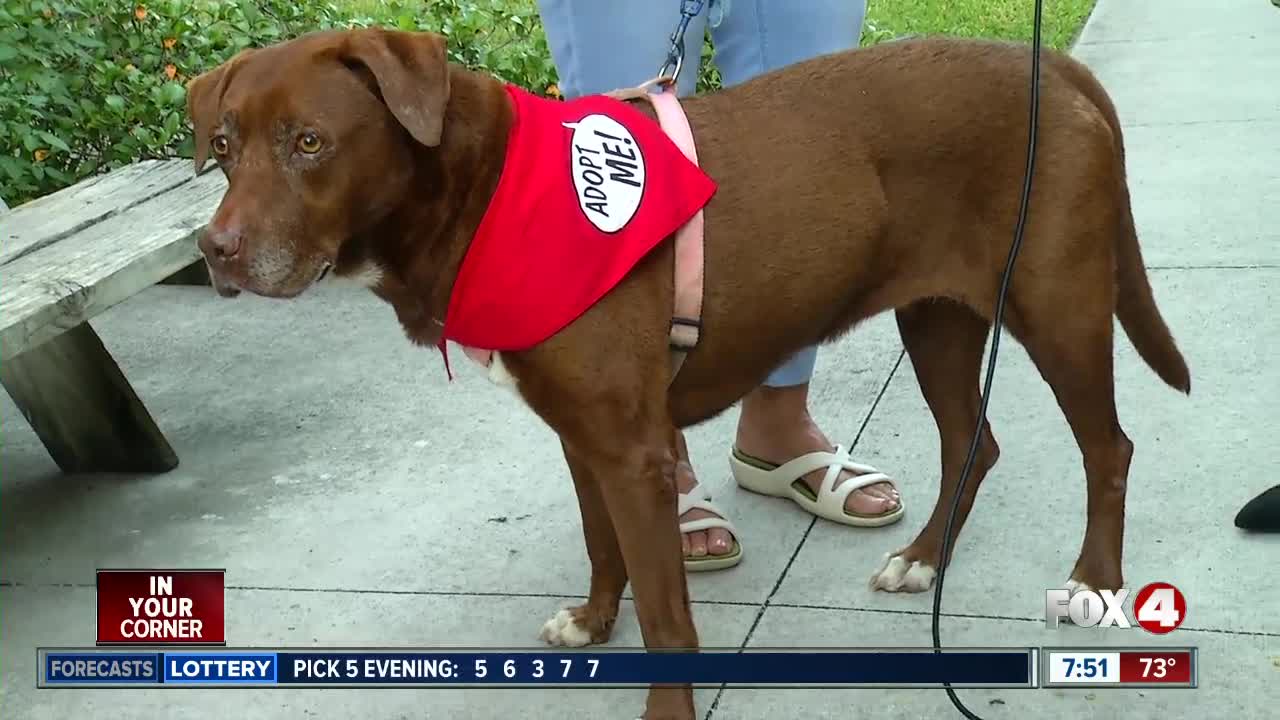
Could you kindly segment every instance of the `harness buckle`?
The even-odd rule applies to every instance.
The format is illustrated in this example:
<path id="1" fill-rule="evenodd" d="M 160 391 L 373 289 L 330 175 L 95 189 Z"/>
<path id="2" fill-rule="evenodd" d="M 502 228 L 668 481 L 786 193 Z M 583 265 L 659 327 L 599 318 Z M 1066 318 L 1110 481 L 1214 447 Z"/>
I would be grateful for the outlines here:
<path id="1" fill-rule="evenodd" d="M 699 341 L 702 324 L 701 320 L 681 317 L 672 317 L 669 339 L 670 348 L 677 351 L 687 353 L 692 351 Z"/>

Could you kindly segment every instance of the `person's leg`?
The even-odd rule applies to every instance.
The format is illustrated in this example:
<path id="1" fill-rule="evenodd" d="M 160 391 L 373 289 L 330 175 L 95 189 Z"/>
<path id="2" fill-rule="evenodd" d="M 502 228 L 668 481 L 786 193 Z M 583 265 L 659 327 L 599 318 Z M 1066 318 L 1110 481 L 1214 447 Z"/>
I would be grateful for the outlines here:
<path id="1" fill-rule="evenodd" d="M 671 35 L 680 18 L 680 3 L 657 0 L 638 2 L 631 0 L 537 0 L 538 8 L 558 74 L 561 93 L 567 98 L 636 86 L 657 76 L 667 56 Z M 686 67 L 682 71 L 678 88 L 680 95 L 692 94 L 696 84 L 697 71 L 706 25 L 705 14 L 691 22 L 686 33 Z"/>
<path id="2" fill-rule="evenodd" d="M 538 4 L 552 56 L 558 70 L 560 91 L 566 99 L 635 86 L 656 76 L 667 56 L 671 35 L 680 17 L 680 4 L 676 2 L 617 0 L 539 0 Z M 734 537 L 727 528 L 713 527 L 684 533 L 682 543 L 689 569 L 715 569 L 715 563 L 704 562 L 709 556 L 724 557 L 736 552 Z M 706 26 L 704 15 L 691 22 L 686 33 L 686 65 L 681 74 L 678 90 L 683 95 L 692 93 L 696 85 L 697 71 Z M 698 483 L 681 432 L 677 440 L 679 458 L 676 475 L 678 492 L 687 497 Z M 707 503 L 687 510 L 679 518 L 683 525 L 717 518 L 719 513 L 706 509 Z"/>
<path id="3" fill-rule="evenodd" d="M 859 44 L 865 11 L 865 0 L 812 0 L 803 3 L 792 0 L 737 0 L 730 5 L 721 24 L 711 30 L 716 48 L 715 61 L 727 86 L 744 82 L 762 73 L 828 53 L 850 49 Z M 735 447 L 741 454 L 773 466 L 810 452 L 835 449 L 810 416 L 807 404 L 809 382 L 816 362 L 817 346 L 802 350 L 772 372 L 762 386 L 744 398 Z M 845 510 L 862 515 L 877 515 L 893 512 L 901 505 L 898 493 L 890 482 L 878 482 L 852 492 L 845 500 Z M 807 474 L 804 479 L 815 497 L 827 469 L 819 469 Z M 837 479 L 836 487 L 854 475 L 847 470 Z"/>

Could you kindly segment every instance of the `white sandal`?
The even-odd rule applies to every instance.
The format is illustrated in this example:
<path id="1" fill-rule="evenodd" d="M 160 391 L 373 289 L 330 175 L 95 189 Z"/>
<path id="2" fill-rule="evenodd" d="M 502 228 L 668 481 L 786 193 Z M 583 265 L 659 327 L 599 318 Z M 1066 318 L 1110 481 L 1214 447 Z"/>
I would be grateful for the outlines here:
<path id="1" fill-rule="evenodd" d="M 810 513 L 834 522 L 857 527 L 880 527 L 899 521 L 906 509 L 900 500 L 897 508 L 880 514 L 870 515 L 848 511 L 845 506 L 848 496 L 854 491 L 879 482 L 893 482 L 890 477 L 871 466 L 853 462 L 844 446 L 836 446 L 835 452 L 814 452 L 803 455 L 779 466 L 751 457 L 734 448 L 729 459 L 732 472 L 738 484 L 749 491 L 775 497 L 788 497 Z M 827 469 L 816 496 L 803 481 L 804 475 L 823 468 Z M 836 487 L 835 483 L 844 469 L 856 474 Z"/>
<path id="2" fill-rule="evenodd" d="M 737 532 L 733 524 L 725 518 L 725 513 L 711 501 L 710 493 L 704 485 L 698 483 L 687 493 L 679 493 L 678 498 L 678 517 L 683 517 L 688 510 L 699 508 L 715 516 L 680 522 L 679 529 L 682 534 L 716 528 L 726 529 L 733 537 L 733 545 L 729 553 L 719 555 L 708 554 L 700 557 L 684 557 L 684 566 L 687 572 L 711 571 L 730 568 L 738 564 L 742 558 L 742 547 L 738 540 Z"/>

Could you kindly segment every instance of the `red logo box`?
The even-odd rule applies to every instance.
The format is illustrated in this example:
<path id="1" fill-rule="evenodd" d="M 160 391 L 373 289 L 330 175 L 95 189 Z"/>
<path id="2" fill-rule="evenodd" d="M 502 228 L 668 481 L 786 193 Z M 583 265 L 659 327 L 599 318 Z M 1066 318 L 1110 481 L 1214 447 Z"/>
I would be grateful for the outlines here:
<path id="1" fill-rule="evenodd" d="M 224 569 L 193 570 L 125 569 L 126 570 L 97 570 L 97 645 L 225 645 L 224 624 Z"/>

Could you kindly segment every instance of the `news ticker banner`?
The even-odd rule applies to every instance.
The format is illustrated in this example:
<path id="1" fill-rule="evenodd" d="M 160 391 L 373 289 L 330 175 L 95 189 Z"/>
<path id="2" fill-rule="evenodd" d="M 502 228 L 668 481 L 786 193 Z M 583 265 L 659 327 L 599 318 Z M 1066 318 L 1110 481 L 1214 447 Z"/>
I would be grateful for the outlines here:
<path id="1" fill-rule="evenodd" d="M 948 648 L 939 653 L 930 648 L 885 648 L 704 650 L 698 653 L 647 653 L 642 650 L 605 649 L 564 652 L 494 649 L 322 649 L 254 648 L 225 649 L 224 569 L 103 569 L 97 571 L 97 648 L 52 648 L 39 650 L 38 687 L 563 687 L 642 686 L 654 683 L 677 683 L 701 686 L 788 687 L 978 688 L 1085 687 L 1196 687 L 1197 665 L 1195 649 L 1110 648 Z M 1051 628 L 1064 619 L 1086 627 L 1132 627 L 1123 607 L 1128 590 L 1099 593 L 1046 590 L 1046 625 Z M 1175 630 L 1186 616 L 1186 599 L 1169 583 L 1151 583 L 1138 591 L 1135 601 L 1136 624 L 1160 635 Z"/>
<path id="2" fill-rule="evenodd" d="M 690 684 L 698 687 L 883 688 L 1021 688 L 1052 687 L 1196 687 L 1198 654 L 1194 648 L 961 648 L 936 651 L 931 648 L 871 648 L 706 650 L 695 653 L 611 649 L 562 651 L 460 649 L 132 648 L 128 650 L 97 648 L 39 648 L 37 686 L 41 688 L 177 688 L 185 687 L 300 688 L 394 687 L 424 688 L 641 687 L 656 683 Z"/>

